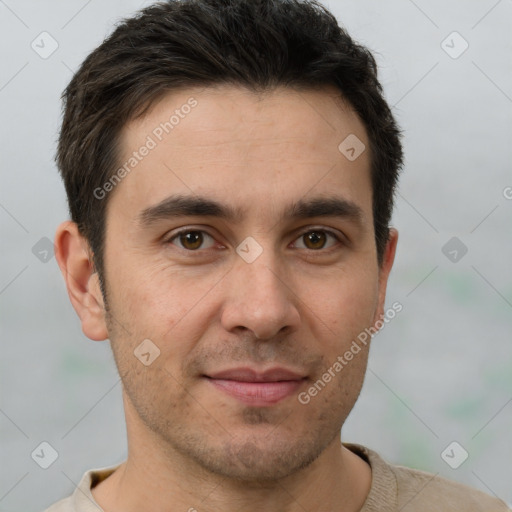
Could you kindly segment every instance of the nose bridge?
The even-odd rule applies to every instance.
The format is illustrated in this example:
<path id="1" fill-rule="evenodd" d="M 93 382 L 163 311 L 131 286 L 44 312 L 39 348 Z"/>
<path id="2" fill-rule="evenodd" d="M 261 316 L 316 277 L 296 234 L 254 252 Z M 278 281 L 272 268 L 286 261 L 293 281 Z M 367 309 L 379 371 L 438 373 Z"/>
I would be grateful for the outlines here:
<path id="1" fill-rule="evenodd" d="M 256 302 L 260 302 L 264 305 L 270 301 L 283 300 L 287 298 L 289 289 L 285 286 L 283 277 L 282 277 L 276 264 L 276 258 L 272 256 L 266 258 L 263 255 L 251 263 L 243 262 L 239 262 L 237 266 L 237 270 L 240 275 L 240 280 L 241 286 L 244 286 L 245 291 L 244 296 Z"/>
<path id="2" fill-rule="evenodd" d="M 225 328 L 229 330 L 239 327 L 250 329 L 259 338 L 272 337 L 284 327 L 297 326 L 299 315 L 294 302 L 292 292 L 283 271 L 277 254 L 269 244 L 264 245 L 249 237 L 237 247 L 238 257 L 230 273 L 229 299 L 225 305 L 223 316 Z"/>

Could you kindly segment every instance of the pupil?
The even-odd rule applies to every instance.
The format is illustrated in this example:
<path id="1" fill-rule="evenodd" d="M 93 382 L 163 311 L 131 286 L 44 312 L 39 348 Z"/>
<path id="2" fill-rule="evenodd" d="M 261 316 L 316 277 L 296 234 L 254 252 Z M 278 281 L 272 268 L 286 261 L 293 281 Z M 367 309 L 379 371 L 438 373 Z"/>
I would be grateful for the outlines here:
<path id="1" fill-rule="evenodd" d="M 319 243 L 317 242 L 321 242 L 320 245 L 323 245 L 323 239 L 324 235 L 323 233 L 319 235 L 318 232 L 311 232 L 308 236 L 308 240 L 314 245 L 316 246 Z"/>
<path id="2" fill-rule="evenodd" d="M 202 241 L 202 236 L 200 232 L 195 231 L 191 231 L 184 234 L 181 241 L 183 245 L 189 248 L 194 248 L 194 249 L 200 246 Z"/>

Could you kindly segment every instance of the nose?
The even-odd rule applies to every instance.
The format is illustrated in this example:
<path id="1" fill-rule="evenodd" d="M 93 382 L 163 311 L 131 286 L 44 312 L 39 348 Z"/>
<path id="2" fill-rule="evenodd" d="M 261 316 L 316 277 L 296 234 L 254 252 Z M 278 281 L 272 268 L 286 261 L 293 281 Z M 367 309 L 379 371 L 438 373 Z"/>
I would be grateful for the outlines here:
<path id="1" fill-rule="evenodd" d="M 224 303 L 221 319 L 223 327 L 229 332 L 239 329 L 251 331 L 257 339 L 269 339 L 276 336 L 280 331 L 297 329 L 300 323 L 300 317 L 297 305 L 300 301 L 296 294 L 290 274 L 277 265 L 270 250 L 266 250 L 254 261 L 249 263 L 240 258 L 226 277 L 224 284 L 227 297 Z"/>

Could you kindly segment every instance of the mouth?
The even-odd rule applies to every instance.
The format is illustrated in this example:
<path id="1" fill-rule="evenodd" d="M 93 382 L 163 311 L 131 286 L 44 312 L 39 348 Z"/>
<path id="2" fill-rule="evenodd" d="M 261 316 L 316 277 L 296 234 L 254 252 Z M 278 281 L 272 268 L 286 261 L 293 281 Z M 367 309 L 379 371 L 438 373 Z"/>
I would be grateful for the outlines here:
<path id="1" fill-rule="evenodd" d="M 280 367 L 273 368 L 263 372 L 247 367 L 226 370 L 202 376 L 218 390 L 244 403 L 254 406 L 269 406 L 275 404 L 296 393 L 308 378 L 299 372 Z"/>

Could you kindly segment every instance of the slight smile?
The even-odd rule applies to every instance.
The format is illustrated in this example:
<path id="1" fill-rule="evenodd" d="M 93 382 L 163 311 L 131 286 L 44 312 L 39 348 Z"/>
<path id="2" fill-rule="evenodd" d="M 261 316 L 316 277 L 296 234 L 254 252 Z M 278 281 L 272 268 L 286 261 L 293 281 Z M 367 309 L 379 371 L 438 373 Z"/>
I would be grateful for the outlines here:
<path id="1" fill-rule="evenodd" d="M 256 370 L 248 367 L 235 368 L 203 376 L 217 388 L 235 398 L 247 404 L 255 406 L 267 406 L 275 404 L 297 392 L 307 379 L 307 377 L 291 370 L 283 368 L 274 368 L 261 373 Z"/>

